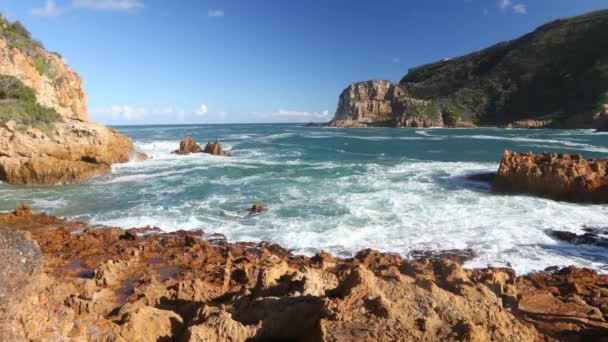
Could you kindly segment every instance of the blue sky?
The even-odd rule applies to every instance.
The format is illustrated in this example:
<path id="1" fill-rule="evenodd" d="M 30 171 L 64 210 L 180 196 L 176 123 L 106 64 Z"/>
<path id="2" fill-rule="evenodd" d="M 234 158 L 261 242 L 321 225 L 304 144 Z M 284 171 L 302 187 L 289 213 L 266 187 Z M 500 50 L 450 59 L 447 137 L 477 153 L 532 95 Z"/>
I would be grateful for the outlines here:
<path id="1" fill-rule="evenodd" d="M 12 20 L 21 20 L 48 49 L 59 52 L 83 76 L 89 97 L 89 111 L 96 120 L 112 124 L 327 121 L 333 116 L 340 92 L 352 82 L 370 79 L 386 79 L 397 82 L 411 67 L 448 57 L 453 57 L 486 47 L 497 42 L 515 38 L 550 20 L 607 7 L 607 0 L 330 0 L 214 0 L 0 0 L 0 11 Z"/>

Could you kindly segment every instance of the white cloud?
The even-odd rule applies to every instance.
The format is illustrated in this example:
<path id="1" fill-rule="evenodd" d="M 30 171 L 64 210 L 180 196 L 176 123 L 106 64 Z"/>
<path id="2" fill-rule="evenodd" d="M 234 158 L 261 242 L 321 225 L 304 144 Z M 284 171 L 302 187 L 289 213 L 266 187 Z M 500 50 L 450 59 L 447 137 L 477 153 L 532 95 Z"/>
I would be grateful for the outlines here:
<path id="1" fill-rule="evenodd" d="M 510 9 L 514 12 L 512 13 L 521 14 L 526 14 L 528 13 L 527 9 L 529 9 L 527 5 L 523 3 L 516 3 L 516 4 L 511 0 L 498 0 L 498 7 L 502 9 L 502 10 L 506 10 Z"/>
<path id="2" fill-rule="evenodd" d="M 146 109 L 141 107 L 136 107 L 125 105 L 115 105 L 108 108 L 105 108 L 91 111 L 95 114 L 98 114 L 104 116 L 109 116 L 113 120 L 117 121 L 118 120 L 130 121 L 134 121 L 142 119 L 146 114 Z"/>
<path id="3" fill-rule="evenodd" d="M 224 17 L 224 11 L 220 9 L 210 9 L 208 12 L 208 16 L 211 17 Z"/>
<path id="4" fill-rule="evenodd" d="M 105 108 L 97 109 L 91 111 L 95 119 L 104 122 L 116 123 L 120 124 L 129 123 L 147 124 L 168 123 L 200 123 L 202 119 L 206 122 L 222 122 L 227 115 L 225 112 L 209 112 L 207 105 L 203 104 L 193 109 L 185 109 L 173 106 L 145 107 L 141 107 L 126 105 L 116 105 Z"/>
<path id="5" fill-rule="evenodd" d="M 78 8 L 89 9 L 101 11 L 130 11 L 144 8 L 143 0 L 73 0 L 72 3 L 73 7 Z"/>
<path id="6" fill-rule="evenodd" d="M 323 120 L 327 120 L 330 118 L 330 114 L 328 110 L 325 110 L 321 112 L 317 112 L 295 111 L 291 110 L 279 109 L 270 114 L 272 117 L 276 118 L 287 119 L 291 121 L 300 121 Z"/>
<path id="7" fill-rule="evenodd" d="M 519 4 L 515 4 L 512 9 L 513 9 L 514 12 L 518 14 L 527 14 L 527 5 L 526 5 L 522 3 L 517 3 Z"/>
<path id="8" fill-rule="evenodd" d="M 393 63 L 399 63 L 400 61 L 401 60 L 397 57 L 393 57 L 392 60 Z"/>
<path id="9" fill-rule="evenodd" d="M 498 0 L 498 5 L 501 9 L 505 9 L 509 8 L 512 4 L 512 0 Z"/>
<path id="10" fill-rule="evenodd" d="M 482 12 L 484 16 L 485 15 L 488 15 L 489 14 L 489 10 L 486 8 L 484 8 Z"/>
<path id="11" fill-rule="evenodd" d="M 45 6 L 44 7 L 36 8 L 31 9 L 30 13 L 33 15 L 38 16 L 43 16 L 47 17 L 54 16 L 61 14 L 62 10 L 58 8 L 56 3 L 55 0 L 46 0 Z"/>
<path id="12" fill-rule="evenodd" d="M 199 116 L 206 115 L 208 113 L 208 109 L 207 105 L 203 104 L 202 104 L 193 112 L 197 115 L 201 115 Z"/>

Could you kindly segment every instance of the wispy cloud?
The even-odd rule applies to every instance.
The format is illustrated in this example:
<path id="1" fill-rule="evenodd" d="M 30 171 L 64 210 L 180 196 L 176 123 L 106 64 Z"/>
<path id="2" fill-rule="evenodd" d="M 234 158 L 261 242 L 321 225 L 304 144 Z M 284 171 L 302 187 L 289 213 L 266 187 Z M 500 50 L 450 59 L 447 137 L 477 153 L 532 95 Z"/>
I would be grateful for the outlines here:
<path id="1" fill-rule="evenodd" d="M 327 120 L 330 118 L 330 114 L 328 110 L 325 110 L 321 112 L 315 112 L 299 111 L 280 109 L 271 113 L 270 116 L 275 118 L 279 118 L 286 119 L 292 121 L 300 121 L 323 120 Z"/>
<path id="2" fill-rule="evenodd" d="M 73 7 L 78 8 L 90 9 L 94 10 L 103 11 L 130 11 L 144 8 L 143 0 L 73 0 L 72 3 Z"/>
<path id="3" fill-rule="evenodd" d="M 515 3 L 511 0 L 498 0 L 498 7 L 503 10 L 510 10 L 514 13 L 519 14 L 527 14 L 528 12 L 528 7 L 526 4 L 522 3 Z"/>
<path id="4" fill-rule="evenodd" d="M 522 3 L 517 3 L 519 4 L 515 4 L 512 9 L 513 9 L 514 12 L 518 14 L 527 14 L 527 5 L 526 5 Z"/>
<path id="5" fill-rule="evenodd" d="M 208 108 L 206 104 L 202 104 L 193 112 L 197 115 L 202 116 L 208 114 Z"/>
<path id="6" fill-rule="evenodd" d="M 94 114 L 98 114 L 101 116 L 108 117 L 115 121 L 135 121 L 144 118 L 147 112 L 145 108 L 141 107 L 137 107 L 126 105 L 115 105 L 108 108 L 97 109 L 90 111 Z"/>
<path id="7" fill-rule="evenodd" d="M 225 14 L 223 10 L 221 9 L 211 9 L 209 10 L 208 11 L 208 17 L 224 17 Z"/>
<path id="8" fill-rule="evenodd" d="M 173 106 L 147 107 L 149 108 L 129 105 L 115 105 L 105 108 L 92 109 L 91 112 L 96 119 L 103 122 L 122 123 L 152 123 L 199 122 L 204 118 L 204 122 L 217 122 L 223 120 L 226 116 L 226 112 L 210 112 L 206 104 L 202 104 L 193 109 L 185 109 Z"/>
<path id="9" fill-rule="evenodd" d="M 43 7 L 35 8 L 31 9 L 30 13 L 33 15 L 38 16 L 46 16 L 44 17 L 58 16 L 62 11 L 57 5 L 55 1 L 53 0 L 46 0 L 45 6 Z"/>
<path id="10" fill-rule="evenodd" d="M 42 16 L 46 17 L 57 16 L 76 9 L 85 10 L 116 12 L 131 12 L 143 9 L 144 5 L 143 0 L 71 0 L 71 2 L 62 6 L 57 5 L 56 0 L 46 0 L 44 7 L 34 8 L 30 10 L 30 14 L 37 16 Z"/>
<path id="11" fill-rule="evenodd" d="M 508 8 L 512 5 L 512 1 L 510 0 L 498 0 L 498 4 L 499 8 L 503 9 L 507 9 Z"/>

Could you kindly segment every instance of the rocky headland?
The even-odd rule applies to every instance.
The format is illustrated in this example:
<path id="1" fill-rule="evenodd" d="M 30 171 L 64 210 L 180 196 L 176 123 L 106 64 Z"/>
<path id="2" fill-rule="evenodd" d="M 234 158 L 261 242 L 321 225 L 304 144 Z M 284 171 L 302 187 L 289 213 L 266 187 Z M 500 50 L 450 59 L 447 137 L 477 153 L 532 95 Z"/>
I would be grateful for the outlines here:
<path id="1" fill-rule="evenodd" d="M 398 84 L 381 80 L 353 83 L 342 92 L 334 118 L 328 125 L 340 127 L 370 127 L 379 126 L 402 127 L 457 127 L 494 126 L 518 128 L 592 128 L 600 130 L 608 130 L 608 40 L 603 38 L 608 29 L 608 9 L 574 17 L 561 19 L 549 23 L 517 39 L 497 44 L 489 48 L 456 58 L 446 58 L 440 61 L 410 69 Z"/>
<path id="2" fill-rule="evenodd" d="M 89 227 L 86 223 L 70 221 L 36 213 L 25 205 L 12 213 L 0 214 L 0 254 L 6 265 L 0 271 L 3 280 L 0 284 L 0 339 L 10 341 L 43 340 L 144 341 L 233 341 L 276 340 L 319 341 L 490 341 L 601 341 L 608 333 L 608 277 L 586 269 L 566 268 L 519 276 L 507 268 L 464 269 L 457 258 L 452 260 L 439 256 L 426 256 L 413 260 L 371 250 L 362 251 L 352 258 L 341 259 L 322 252 L 313 257 L 297 256 L 279 246 L 267 243 L 228 243 L 216 234 L 206 235 L 201 231 L 181 231 L 166 233 L 157 228 L 123 229 L 107 227 Z"/>
<path id="3" fill-rule="evenodd" d="M 131 139 L 108 127 L 92 122 L 87 112 L 87 95 L 83 87 L 83 82 L 78 73 L 70 68 L 59 54 L 46 51 L 41 43 L 33 39 L 28 31 L 19 23 L 0 18 L 0 181 L 15 184 L 43 184 L 72 183 L 111 172 L 111 164 L 125 162 L 133 158 L 145 158 L 142 154 L 136 152 Z"/>

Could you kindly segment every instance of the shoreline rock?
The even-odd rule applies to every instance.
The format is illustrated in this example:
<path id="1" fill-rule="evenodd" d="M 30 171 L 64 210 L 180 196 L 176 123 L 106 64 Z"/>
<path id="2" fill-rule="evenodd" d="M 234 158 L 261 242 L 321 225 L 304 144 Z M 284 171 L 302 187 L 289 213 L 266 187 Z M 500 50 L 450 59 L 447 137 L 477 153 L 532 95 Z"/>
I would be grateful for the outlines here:
<path id="1" fill-rule="evenodd" d="M 24 132 L 17 130 L 12 131 L 5 127 L 0 127 L 0 180 L 12 184 L 65 184 L 79 182 L 97 176 L 111 173 L 111 164 L 116 163 L 124 163 L 134 159 L 140 159 L 146 158 L 145 154 L 135 151 L 132 140 L 113 129 L 96 123 L 71 120 L 64 122 L 55 123 L 53 132 L 49 135 L 40 131 L 36 134 L 32 134 L 30 130 Z"/>
<path id="2" fill-rule="evenodd" d="M 514 193 L 526 193 L 557 200 L 575 202 L 602 203 L 608 203 L 608 160 L 586 159 L 579 155 L 548 153 L 537 155 L 530 153 L 520 153 L 507 150 L 504 154 L 497 174 L 492 184 L 493 190 L 497 192 Z"/>
<path id="3" fill-rule="evenodd" d="M 437 341 L 454 339 L 472 341 L 499 340 L 574 340 L 598 338 L 608 333 L 608 292 L 608 277 L 586 269 L 568 268 L 520 276 L 505 268 L 464 269 L 458 263 L 475 255 L 470 252 L 447 251 L 443 253 L 419 254 L 419 260 L 408 260 L 395 255 L 365 249 L 352 258 L 342 259 L 320 252 L 311 258 L 294 255 L 277 245 L 266 243 L 229 243 L 221 240 L 210 244 L 200 232 L 181 231 L 170 233 L 141 234 L 139 229 L 128 230 L 130 238 L 124 238 L 126 231 L 116 228 L 87 227 L 85 223 L 64 220 L 33 212 L 25 206 L 14 213 L 0 214 L 0 235 L 9 232 L 26 232 L 38 243 L 43 259 L 41 270 L 34 287 L 16 298 L 14 315 L 0 317 L 0 325 L 5 331 L 19 332 L 23 339 L 43 340 L 80 339 L 112 340 L 123 338 L 155 340 L 161 338 L 186 341 L 263 339 L 392 341 L 396 339 Z M 456 261 L 447 260 L 444 256 L 456 257 Z"/>

